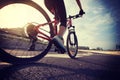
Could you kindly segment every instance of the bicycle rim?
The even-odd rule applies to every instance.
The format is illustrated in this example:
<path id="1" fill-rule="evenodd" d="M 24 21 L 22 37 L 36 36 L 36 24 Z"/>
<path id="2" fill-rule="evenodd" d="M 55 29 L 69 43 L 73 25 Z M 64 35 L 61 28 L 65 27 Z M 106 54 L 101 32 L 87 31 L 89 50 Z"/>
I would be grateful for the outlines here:
<path id="1" fill-rule="evenodd" d="M 78 50 L 78 44 L 77 37 L 74 32 L 70 32 L 68 35 L 67 40 L 67 48 L 68 54 L 71 58 L 75 58 L 77 54 Z"/>
<path id="2" fill-rule="evenodd" d="M 25 33 L 24 35 L 24 30 L 20 28 L 16 29 L 17 28 L 9 28 L 11 29 L 5 28 L 1 28 L 0 31 L 1 40 L 0 41 L 0 52 L 1 60 L 4 61 L 11 63 L 18 63 L 18 64 L 22 62 L 22 63 L 25 62 L 31 62 L 36 61 L 42 58 L 47 54 L 50 49 L 52 44 L 50 42 L 43 39 L 38 39 L 38 37 L 36 43 L 32 45 L 31 41 L 29 37 L 26 37 Z M 1 10 L 6 8 L 6 6 L 9 7 L 9 5 L 13 5 L 18 6 L 16 5 L 22 6 L 20 5 L 30 7 L 35 10 L 39 12 L 41 14 L 42 18 L 42 21 L 44 17 L 44 21 L 49 22 L 50 20 L 49 16 L 47 14 L 39 5 L 34 2 L 30 0 L 2 0 L 0 4 L 0 8 Z M 49 24 L 49 25 L 44 28 L 46 29 L 47 27 L 49 34 L 48 32 L 49 36 L 52 36 L 52 24 Z M 34 47 L 34 50 L 32 48 L 31 50 L 29 49 Z M 39 18 L 41 18 L 40 16 Z"/>

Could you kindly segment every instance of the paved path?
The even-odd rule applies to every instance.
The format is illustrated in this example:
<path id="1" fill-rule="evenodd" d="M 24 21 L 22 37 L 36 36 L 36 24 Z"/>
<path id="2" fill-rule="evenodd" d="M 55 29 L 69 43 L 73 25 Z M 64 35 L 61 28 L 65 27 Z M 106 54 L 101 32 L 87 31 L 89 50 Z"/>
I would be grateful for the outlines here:
<path id="1" fill-rule="evenodd" d="M 48 54 L 46 57 L 39 61 L 35 63 L 26 64 L 22 65 L 12 65 L 7 63 L 1 62 L 0 63 L 0 80 L 120 80 L 120 56 L 118 55 L 102 54 L 98 53 L 86 52 L 79 52 L 77 59 L 70 59 L 67 54 Z"/>

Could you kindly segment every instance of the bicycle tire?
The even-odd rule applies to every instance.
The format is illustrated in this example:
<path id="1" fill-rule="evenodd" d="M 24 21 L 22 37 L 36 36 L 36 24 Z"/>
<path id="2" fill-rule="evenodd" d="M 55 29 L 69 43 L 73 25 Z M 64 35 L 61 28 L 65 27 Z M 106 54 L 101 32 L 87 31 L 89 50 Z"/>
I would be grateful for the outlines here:
<path id="1" fill-rule="evenodd" d="M 76 32 L 69 32 L 67 38 L 67 45 L 66 43 L 67 47 L 67 51 L 70 58 L 75 59 L 76 56 L 78 52 L 78 42 L 77 37 L 75 33 Z M 71 38 L 71 36 L 72 36 L 72 37 Z M 72 44 L 72 42 L 73 42 L 73 43 Z"/>
<path id="2" fill-rule="evenodd" d="M 18 57 L 14 55 L 11 55 L 10 52 L 8 52 L 4 49 L 0 47 L 0 60 L 10 63 L 14 64 L 18 64 L 31 62 L 39 60 L 45 56 L 48 52 L 50 49 L 52 45 L 52 44 L 50 41 L 47 45 L 46 49 L 45 49 L 41 52 L 38 53 L 40 54 L 30 57 L 25 56 L 27 57 Z M 30 0 L 1 0 L 0 3 L 0 9 L 1 9 L 6 6 L 11 4 L 18 3 L 27 5 L 32 7 L 39 11 L 45 18 L 47 21 L 48 22 L 50 22 L 51 21 L 48 15 L 41 6 L 40 6 L 36 3 Z M 50 32 L 50 36 L 53 36 L 53 30 L 52 32 L 53 29 L 52 24 L 49 24 Z M 1 41 L 3 42 L 2 39 Z"/>

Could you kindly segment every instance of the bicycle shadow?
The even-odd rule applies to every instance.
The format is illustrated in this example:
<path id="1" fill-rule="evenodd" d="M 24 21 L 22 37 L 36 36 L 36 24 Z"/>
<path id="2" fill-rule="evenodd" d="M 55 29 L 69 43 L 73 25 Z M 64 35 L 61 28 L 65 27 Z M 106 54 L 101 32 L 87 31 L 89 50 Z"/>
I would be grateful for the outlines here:
<path id="1" fill-rule="evenodd" d="M 12 65 L 7 66 L 0 70 L 0 80 L 29 80 L 27 79 L 34 80 L 45 80 L 43 79 L 50 80 L 55 80 L 59 79 L 64 80 L 64 79 L 73 80 L 78 80 L 82 79 L 81 80 L 85 79 L 86 80 L 90 78 L 92 78 L 92 80 L 97 80 L 95 79 L 100 80 L 105 80 L 109 79 L 110 80 L 114 80 L 118 78 L 119 77 L 115 75 L 113 76 L 115 77 L 109 77 L 114 75 L 112 74 L 113 73 L 118 74 L 116 73 L 108 70 L 102 69 L 94 69 L 92 68 L 96 66 L 93 66 L 94 65 L 98 65 L 103 66 L 98 63 L 98 64 L 94 62 L 88 61 L 81 58 L 81 57 L 75 60 L 67 58 L 60 58 L 48 57 L 50 58 L 45 58 L 44 61 L 46 60 L 50 62 L 47 63 L 43 62 L 36 62 L 27 64 L 26 62 L 26 64 Z M 85 64 L 87 63 L 88 64 L 89 62 L 89 66 L 87 65 L 88 66 L 83 65 L 83 66 L 78 65 L 82 63 Z M 56 60 L 54 63 L 51 61 L 49 60 L 53 60 L 51 59 Z M 65 64 L 67 63 L 72 63 L 70 64 Z M 93 67 L 88 67 L 91 66 L 92 63 L 92 66 Z M 58 61 L 61 60 L 61 62 Z M 108 74 L 109 73 L 111 74 Z"/>

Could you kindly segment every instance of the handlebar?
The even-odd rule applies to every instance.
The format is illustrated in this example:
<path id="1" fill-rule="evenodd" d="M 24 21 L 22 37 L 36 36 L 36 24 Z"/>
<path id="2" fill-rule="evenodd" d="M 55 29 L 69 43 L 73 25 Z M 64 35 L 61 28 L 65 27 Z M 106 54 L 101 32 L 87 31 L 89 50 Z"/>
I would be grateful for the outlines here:
<path id="1" fill-rule="evenodd" d="M 75 19 L 83 16 L 79 14 L 78 14 L 71 16 L 70 14 L 68 18 L 69 19 L 73 19 L 71 18 Z"/>

